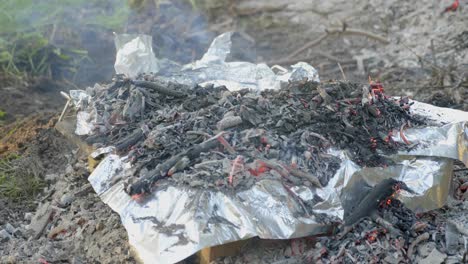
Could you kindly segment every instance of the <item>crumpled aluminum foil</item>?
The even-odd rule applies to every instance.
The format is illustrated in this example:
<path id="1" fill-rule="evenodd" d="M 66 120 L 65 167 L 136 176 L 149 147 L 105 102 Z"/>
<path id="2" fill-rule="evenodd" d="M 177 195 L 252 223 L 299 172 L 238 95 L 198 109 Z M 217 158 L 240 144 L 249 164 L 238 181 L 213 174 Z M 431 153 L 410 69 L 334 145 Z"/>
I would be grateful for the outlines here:
<path id="1" fill-rule="evenodd" d="M 279 181 L 267 179 L 258 181 L 252 188 L 234 194 L 211 190 L 172 186 L 161 186 L 142 204 L 131 199 L 124 191 L 123 182 L 117 180 L 125 178 L 131 167 L 126 162 L 126 158 L 111 154 L 104 159 L 89 177 L 89 181 L 102 200 L 121 216 L 122 221 L 129 234 L 129 241 L 144 263 L 173 263 L 181 260 L 206 247 L 213 246 L 257 236 L 266 239 L 286 239 L 318 234 L 326 234 L 330 232 L 337 218 L 343 220 L 344 210 L 365 190 L 362 181 L 372 186 L 386 178 L 396 178 L 406 183 L 416 194 L 412 194 L 402 191 L 399 198 L 410 208 L 416 212 L 428 211 L 443 206 L 448 196 L 452 175 L 454 158 L 467 162 L 462 158 L 466 157 L 468 113 L 451 109 L 433 108 L 450 116 L 457 114 L 459 119 L 464 118 L 464 121 L 420 129 L 409 129 L 404 132 L 407 139 L 419 138 L 418 140 L 432 143 L 406 153 L 400 153 L 394 156 L 395 165 L 384 168 L 362 168 L 349 159 L 343 151 L 329 151 L 342 159 L 341 166 L 325 188 L 320 189 L 304 186 L 295 186 L 291 190 L 306 203 L 312 200 L 315 194 L 324 200 L 314 206 L 313 213 L 321 213 L 329 216 L 329 221 L 318 219 L 309 211 L 310 217 L 303 217 L 304 213 L 299 203 Z M 426 104 L 418 103 L 422 108 Z"/>
<path id="2" fill-rule="evenodd" d="M 232 39 L 233 32 L 228 32 L 222 34 L 215 38 L 207 51 L 201 59 L 189 64 L 179 67 L 174 63 L 167 60 L 156 58 L 153 53 L 151 43 L 151 36 L 143 35 L 116 35 L 115 44 L 116 42 L 117 55 L 114 67 L 117 73 L 126 75 L 130 77 L 134 77 L 139 74 L 152 72 L 176 81 L 190 85 L 195 84 L 203 84 L 208 83 L 216 85 L 226 85 L 231 91 L 247 88 L 262 90 L 267 89 L 278 89 L 283 82 L 294 79 L 308 77 L 310 80 L 319 81 L 317 70 L 307 63 L 303 62 L 298 63 L 292 66 L 293 70 L 288 74 L 284 76 L 278 76 L 264 63 L 256 64 L 242 61 L 226 62 L 227 57 L 230 53 L 232 45 Z"/>
<path id="3" fill-rule="evenodd" d="M 468 165 L 468 113 L 415 102 L 411 110 L 433 121 L 433 126 L 420 129 L 408 129 L 403 132 L 407 140 L 420 145 L 409 152 L 402 152 L 392 157 L 397 164 L 384 168 L 363 168 L 354 163 L 343 150 L 330 150 L 330 154 L 341 157 L 341 166 L 325 188 L 294 186 L 290 190 L 306 204 L 318 195 L 323 201 L 314 205 L 313 212 L 306 212 L 296 199 L 280 182 L 269 179 L 260 180 L 250 189 L 236 193 L 224 193 L 219 191 L 176 186 L 161 185 L 144 203 L 135 202 L 125 193 L 122 179 L 127 178 L 131 168 L 126 158 L 110 154 L 101 162 L 88 179 L 101 199 L 120 215 L 123 224 L 128 231 L 129 241 L 140 259 L 145 263 L 172 263 L 182 260 L 203 248 L 258 236 L 267 239 L 284 239 L 330 233 L 337 219 L 343 219 L 345 209 L 365 190 L 366 185 L 372 186 L 383 179 L 391 177 L 404 181 L 416 194 L 402 192 L 399 197 L 406 205 L 417 212 L 427 211 L 445 205 L 452 176 L 453 159 L 458 159 Z M 224 62 L 230 44 L 229 33 L 220 36 L 214 41 L 206 55 L 194 64 L 186 66 L 182 72 L 167 74 L 168 78 L 193 82 L 220 80 L 227 83 L 229 90 L 247 86 L 256 89 L 276 87 L 289 78 L 318 78 L 317 72 L 309 65 L 301 64 L 281 76 L 275 74 L 266 66 L 243 62 Z M 237 67 L 249 69 L 238 76 L 234 73 Z M 78 120 L 77 126 L 83 126 L 83 131 L 91 123 Z M 210 70 L 216 70 L 217 80 L 210 77 Z M 402 141 L 399 133 L 394 133 L 394 140 Z M 110 149 L 105 149 L 94 154 L 108 153 Z M 319 219 L 316 214 L 322 214 Z"/>
<path id="4" fill-rule="evenodd" d="M 135 77 L 139 74 L 145 72 L 159 72 L 159 65 L 152 48 L 152 37 L 147 35 L 120 34 L 115 36 L 115 45 L 117 50 L 116 59 L 114 66 L 114 68 L 117 74 L 124 74 L 130 77 Z"/>

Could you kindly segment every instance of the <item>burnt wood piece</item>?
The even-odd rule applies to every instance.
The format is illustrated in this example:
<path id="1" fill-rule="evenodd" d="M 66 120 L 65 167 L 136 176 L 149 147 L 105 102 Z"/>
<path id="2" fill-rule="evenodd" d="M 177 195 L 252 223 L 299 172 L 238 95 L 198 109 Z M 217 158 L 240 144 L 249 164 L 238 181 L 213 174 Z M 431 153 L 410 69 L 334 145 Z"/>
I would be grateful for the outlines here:
<path id="1" fill-rule="evenodd" d="M 129 195 L 133 195 L 146 194 L 150 193 L 152 188 L 156 182 L 162 179 L 168 175 L 169 170 L 175 166 L 178 162 L 184 158 L 189 158 L 187 159 L 192 160 L 200 156 L 201 153 L 206 152 L 218 146 L 220 143 L 217 137 L 215 137 L 208 140 L 197 145 L 193 146 L 187 150 L 175 156 L 160 164 L 154 169 L 148 173 L 149 177 L 144 177 L 133 184 L 126 190 Z"/>
<path id="2" fill-rule="evenodd" d="M 396 188 L 400 188 L 410 192 L 413 192 L 403 182 L 390 178 L 382 181 L 372 188 L 368 194 L 364 197 L 360 203 L 351 210 L 352 213 L 345 219 L 345 226 L 349 226 L 354 224 L 358 222 L 363 218 L 371 215 L 376 212 L 380 204 L 388 198 L 394 193 Z"/>
<path id="3" fill-rule="evenodd" d="M 118 142 L 115 145 L 117 151 L 121 151 L 125 150 L 130 147 L 134 145 L 144 138 L 144 134 L 142 130 L 138 128 L 134 132 Z"/>
<path id="4" fill-rule="evenodd" d="M 160 94 L 167 95 L 165 96 L 180 97 L 185 97 L 188 95 L 184 93 L 173 89 L 167 88 L 168 86 L 161 83 L 156 82 L 144 81 L 143 81 L 136 80 L 131 82 L 136 86 L 145 88 L 150 89 Z"/>

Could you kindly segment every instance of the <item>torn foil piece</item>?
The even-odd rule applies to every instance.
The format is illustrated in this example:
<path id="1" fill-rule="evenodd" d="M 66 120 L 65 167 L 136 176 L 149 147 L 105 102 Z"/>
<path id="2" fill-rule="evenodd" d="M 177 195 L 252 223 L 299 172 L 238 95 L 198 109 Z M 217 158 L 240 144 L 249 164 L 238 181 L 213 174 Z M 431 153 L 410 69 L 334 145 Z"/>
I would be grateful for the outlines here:
<path id="1" fill-rule="evenodd" d="M 106 154 L 111 153 L 115 151 L 115 147 L 111 146 L 107 147 L 103 147 L 96 150 L 91 153 L 90 156 L 94 159 L 96 159 Z"/>
<path id="2" fill-rule="evenodd" d="M 152 48 L 152 37 L 147 35 L 117 34 L 115 36 L 115 44 L 117 51 L 114 67 L 117 74 L 124 74 L 130 77 L 134 77 L 141 73 L 147 73 L 151 72 L 155 73 L 159 71 L 158 62 Z"/>
<path id="3" fill-rule="evenodd" d="M 87 112 L 83 111 L 78 111 L 77 116 L 77 122 L 75 132 L 76 135 L 87 135 L 91 134 L 94 128 L 94 126 L 91 120 L 91 114 Z"/>
<path id="4" fill-rule="evenodd" d="M 309 64 L 305 62 L 299 62 L 291 66 L 292 70 L 285 73 L 283 73 L 277 77 L 277 81 L 278 80 L 285 83 L 296 81 L 301 81 L 305 79 L 312 81 L 319 82 L 320 82 L 320 80 L 319 75 L 317 70 Z"/>
<path id="5" fill-rule="evenodd" d="M 257 236 L 266 239 L 286 239 L 319 234 L 328 234 L 339 219 L 343 219 L 345 210 L 358 194 L 365 192 L 365 186 L 372 186 L 384 179 L 391 177 L 405 182 L 416 194 L 401 192 L 399 198 L 410 208 L 416 212 L 428 211 L 445 205 L 452 176 L 453 160 L 466 156 L 465 150 L 468 143 L 464 133 L 466 122 L 448 124 L 438 127 L 408 130 L 404 133 L 409 139 L 417 135 L 420 140 L 430 142 L 409 153 L 401 153 L 393 157 L 395 164 L 386 168 L 362 168 L 350 160 L 344 152 L 336 150 L 329 152 L 341 158 L 341 166 L 326 187 L 320 189 L 304 186 L 296 186 L 287 191 L 281 182 L 269 179 L 260 180 L 250 189 L 236 193 L 226 193 L 214 190 L 174 186 L 164 183 L 141 204 L 133 200 L 125 193 L 122 180 L 131 169 L 126 159 L 113 155 L 107 156 L 90 176 L 89 180 L 101 199 L 120 215 L 123 223 L 129 234 L 129 241 L 141 259 L 146 263 L 153 263 L 154 259 L 158 259 L 160 263 L 173 263 L 181 260 L 206 247 L 213 246 Z M 312 211 L 305 212 L 296 197 L 300 197 L 302 203 L 311 202 L 315 195 L 324 201 L 315 204 Z M 467 113 L 454 110 L 446 110 L 453 113 L 464 115 Z M 431 155 L 411 155 L 415 151 Z M 445 112 L 443 108 L 434 108 L 438 113 Z"/>
<path id="6" fill-rule="evenodd" d="M 228 62 L 226 60 L 231 51 L 232 43 L 232 32 L 228 32 L 220 35 L 213 40 L 208 50 L 201 59 L 179 68 L 176 63 L 163 59 L 156 58 L 153 53 L 151 43 L 151 36 L 143 35 L 116 35 L 115 40 L 117 52 L 115 67 L 116 73 L 134 77 L 141 73 L 157 72 L 162 76 L 170 80 L 189 85 L 204 84 L 224 85 L 232 91 L 234 91 L 246 88 L 259 90 L 272 89 L 279 89 L 282 83 L 286 83 L 290 80 L 309 78 L 310 80 L 319 81 L 317 70 L 307 63 L 303 62 L 298 63 L 292 66 L 292 71 L 282 75 L 276 75 L 270 67 L 263 63 L 258 64 L 240 61 Z M 169 65 L 162 67 L 157 65 Z"/>
<path id="7" fill-rule="evenodd" d="M 77 109 L 86 109 L 87 106 L 91 97 L 89 95 L 86 91 L 82 90 L 70 90 L 69 94 L 70 98 Z"/>

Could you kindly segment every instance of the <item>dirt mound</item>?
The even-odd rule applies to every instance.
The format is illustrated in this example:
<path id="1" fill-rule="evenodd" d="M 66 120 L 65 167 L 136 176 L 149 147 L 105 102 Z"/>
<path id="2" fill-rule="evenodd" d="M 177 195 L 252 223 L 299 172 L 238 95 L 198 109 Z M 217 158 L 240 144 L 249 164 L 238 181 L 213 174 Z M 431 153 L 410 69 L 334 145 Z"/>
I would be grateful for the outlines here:
<path id="1" fill-rule="evenodd" d="M 25 149 L 30 142 L 35 139 L 39 132 L 43 130 L 51 129 L 54 125 L 56 120 L 56 113 L 46 113 L 44 114 L 39 114 L 33 115 L 23 120 L 19 121 L 0 127 L 0 157 L 9 155 Z"/>
<path id="2" fill-rule="evenodd" d="M 0 263 L 134 263 L 127 243 L 128 239 L 117 215 L 98 198 L 87 181 L 88 172 L 86 164 L 87 160 L 57 131 L 53 127 L 56 119 L 53 114 L 40 114 L 2 128 L 1 132 L 3 156 L 0 160 L 0 218 Z"/>
<path id="3" fill-rule="evenodd" d="M 72 87 L 65 83 L 48 79 L 49 78 L 35 78 L 27 81 L 3 82 L 0 85 L 0 110 L 5 113 L 4 117 L 0 119 L 0 129 L 3 124 L 8 124 L 16 120 L 20 120 L 25 117 L 39 113 L 48 113 L 57 111 L 65 105 L 65 99 L 60 96 L 60 91 L 67 91 Z"/>

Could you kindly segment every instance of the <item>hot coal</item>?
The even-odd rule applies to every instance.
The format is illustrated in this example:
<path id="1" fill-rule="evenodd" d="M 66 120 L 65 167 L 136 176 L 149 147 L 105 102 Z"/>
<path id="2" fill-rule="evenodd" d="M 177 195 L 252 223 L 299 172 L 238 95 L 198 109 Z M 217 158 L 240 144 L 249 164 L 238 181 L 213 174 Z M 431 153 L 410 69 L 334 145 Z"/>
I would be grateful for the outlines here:
<path id="1" fill-rule="evenodd" d="M 352 225 L 356 223 L 360 220 L 365 217 L 370 216 L 374 213 L 380 208 L 394 208 L 399 205 L 399 209 L 404 207 L 396 200 L 392 196 L 401 189 L 412 192 L 403 182 L 390 178 L 384 180 L 379 183 L 374 187 L 365 195 L 361 201 L 355 203 L 351 208 L 347 208 L 345 215 L 345 225 Z M 399 212 L 394 210 L 390 212 L 394 214 Z M 405 211 L 401 211 L 402 214 Z M 411 222 L 409 228 L 412 224 Z"/>
<path id="2" fill-rule="evenodd" d="M 230 91 L 225 87 L 199 86 L 192 87 L 151 75 L 145 75 L 132 80 L 118 76 L 114 82 L 104 87 L 98 87 L 91 91 L 93 98 L 89 110 L 96 115 L 95 133 L 85 140 L 98 146 L 114 145 L 119 153 L 127 155 L 133 164 L 134 174 L 127 188 L 128 194 L 137 196 L 151 191 L 156 182 L 167 181 L 171 184 L 182 184 L 197 188 L 209 188 L 241 190 L 249 187 L 259 179 L 270 178 L 283 181 L 287 185 L 308 185 L 318 187 L 325 186 L 339 167 L 341 159 L 328 153 L 330 148 L 343 150 L 357 163 L 363 166 L 384 166 L 390 163 L 385 157 L 413 145 L 409 142 L 403 144 L 394 142 L 391 137 L 395 133 L 404 133 L 405 127 L 424 125 L 424 119 L 409 114 L 410 104 L 407 98 L 394 99 L 386 96 L 381 85 L 374 83 L 366 85 L 343 82 L 318 83 L 305 81 L 291 83 L 278 90 L 254 91 L 250 90 Z M 209 148 L 200 147 L 209 144 Z"/>

